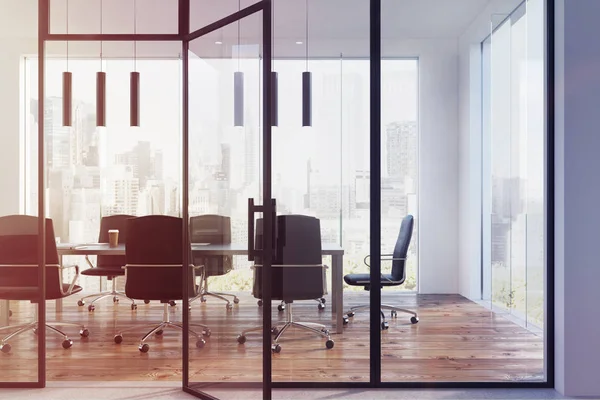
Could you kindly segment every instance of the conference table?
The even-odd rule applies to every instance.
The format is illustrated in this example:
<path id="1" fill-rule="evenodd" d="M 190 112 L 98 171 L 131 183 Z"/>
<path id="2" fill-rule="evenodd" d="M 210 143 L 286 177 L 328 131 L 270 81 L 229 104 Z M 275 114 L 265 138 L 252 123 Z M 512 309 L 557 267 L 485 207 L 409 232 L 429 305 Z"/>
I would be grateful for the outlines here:
<path id="1" fill-rule="evenodd" d="M 335 318 L 335 333 L 343 333 L 343 317 L 344 313 L 343 304 L 343 259 L 344 251 L 339 244 L 331 243 L 322 243 L 322 256 L 331 256 L 331 280 L 332 284 L 331 311 Z M 57 245 L 58 252 L 61 264 L 64 256 L 85 255 L 125 255 L 125 244 L 120 244 L 116 247 L 110 247 L 105 243 L 78 244 L 66 243 L 62 243 Z M 236 243 L 226 244 L 192 243 L 192 253 L 196 256 L 248 256 L 248 251 L 247 244 Z M 56 301 L 56 312 L 62 312 L 62 298 Z"/>

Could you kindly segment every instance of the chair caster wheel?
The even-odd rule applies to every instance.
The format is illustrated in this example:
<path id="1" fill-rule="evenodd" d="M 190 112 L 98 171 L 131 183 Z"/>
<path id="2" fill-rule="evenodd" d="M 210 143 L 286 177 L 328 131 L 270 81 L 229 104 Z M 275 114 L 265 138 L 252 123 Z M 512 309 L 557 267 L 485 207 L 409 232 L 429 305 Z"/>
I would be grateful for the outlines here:
<path id="1" fill-rule="evenodd" d="M 273 335 L 277 335 L 279 333 L 279 329 L 276 327 L 272 327 L 271 330 L 271 334 Z"/>
<path id="2" fill-rule="evenodd" d="M 155 332 L 156 337 L 157 336 L 160 336 L 164 334 L 162 333 L 164 333 L 162 329 Z"/>
<path id="3" fill-rule="evenodd" d="M 131 310 L 137 310 L 137 304 L 131 304 Z"/>
<path id="4" fill-rule="evenodd" d="M 138 347 L 139 351 L 143 353 L 147 353 L 149 350 L 150 346 L 146 343 L 143 343 L 145 344 L 142 344 Z"/>
<path id="5" fill-rule="evenodd" d="M 239 298 L 235 297 L 233 300 L 234 304 L 239 304 Z"/>
<path id="6" fill-rule="evenodd" d="M 397 316 L 397 312 L 394 310 L 392 310 L 390 314 L 391 314 L 391 318 L 396 318 Z"/>
<path id="7" fill-rule="evenodd" d="M 244 344 L 246 341 L 246 336 L 244 335 L 239 335 L 237 338 L 237 342 L 240 344 Z"/>
<path id="8" fill-rule="evenodd" d="M 263 302 L 262 300 L 258 300 L 257 303 L 257 304 L 260 308 L 261 306 L 262 308 Z"/>
<path id="9" fill-rule="evenodd" d="M 277 307 L 280 312 L 283 312 L 285 309 L 285 305 L 281 304 L 279 304 L 278 307 Z"/>
<path id="10" fill-rule="evenodd" d="M 332 349 L 334 346 L 334 341 L 330 339 L 329 338 L 326 342 L 326 348 L 328 349 Z"/>
<path id="11" fill-rule="evenodd" d="M 81 329 L 79 333 L 80 333 L 80 336 L 85 338 L 89 337 L 89 330 L 86 328 L 82 328 L 84 329 Z"/>
<path id="12" fill-rule="evenodd" d="M 343 325 L 348 325 L 349 321 L 350 320 L 346 317 L 344 317 L 343 320 Z"/>
<path id="13" fill-rule="evenodd" d="M 149 304 L 150 302 L 150 300 L 144 300 L 144 304 Z"/>
<path id="14" fill-rule="evenodd" d="M 114 336 L 114 341 L 117 345 L 118 344 L 122 343 L 123 339 L 123 336 L 120 334 Z"/>
<path id="15" fill-rule="evenodd" d="M 172 307 L 176 306 L 176 302 L 174 301 L 169 301 L 169 305 Z"/>
<path id="16" fill-rule="evenodd" d="M 418 317 L 412 316 L 410 320 L 412 324 L 415 324 L 419 322 L 419 321 Z"/>
<path id="17" fill-rule="evenodd" d="M 69 339 L 65 339 L 62 343 L 62 346 L 64 349 L 68 349 L 72 346 L 73 342 L 73 341 Z"/>
<path id="18" fill-rule="evenodd" d="M 231 311 L 233 309 L 233 305 L 229 303 L 226 304 L 226 309 L 227 311 Z"/>
<path id="19" fill-rule="evenodd" d="M 324 298 L 320 298 L 320 302 L 323 304 L 327 303 L 326 302 L 326 299 Z"/>
<path id="20" fill-rule="evenodd" d="M 349 312 L 347 315 L 348 318 L 351 318 L 355 316 L 355 313 L 353 312 Z"/>
<path id="21" fill-rule="evenodd" d="M 323 329 L 322 327 L 321 332 L 327 335 L 331 334 L 330 333 L 330 331 L 328 329 L 324 328 Z"/>
<path id="22" fill-rule="evenodd" d="M 200 339 L 196 341 L 196 347 L 198 348 L 202 348 L 204 347 L 206 343 L 204 339 Z"/>
<path id="23" fill-rule="evenodd" d="M 80 299 L 77 303 L 77 305 L 81 307 L 85 305 L 85 301 L 81 300 Z"/>
<path id="24" fill-rule="evenodd" d="M 319 303 L 318 306 L 318 310 L 322 311 L 323 310 L 325 309 L 325 304 L 323 303 Z"/>
<path id="25" fill-rule="evenodd" d="M 381 330 L 385 330 L 389 329 L 389 327 L 388 323 L 384 321 L 385 322 L 381 322 Z"/>
<path id="26" fill-rule="evenodd" d="M 279 344 L 276 344 L 272 345 L 272 352 L 275 353 L 280 353 L 281 351 L 281 346 Z"/>
<path id="27" fill-rule="evenodd" d="M 0 345 L 0 351 L 6 354 L 10 352 L 11 350 L 11 345 L 7 343 Z"/>
<path id="28" fill-rule="evenodd" d="M 209 328 L 208 330 L 207 330 L 203 332 L 203 336 L 208 337 L 210 337 L 212 332 L 211 331 Z"/>
<path id="29" fill-rule="evenodd" d="M 113 303 L 117 303 L 119 302 L 119 298 L 115 296 L 113 298 Z"/>
<path id="30" fill-rule="evenodd" d="M 205 298 L 204 296 L 200 298 L 200 301 L 203 303 L 207 302 L 206 296 Z"/>
<path id="31" fill-rule="evenodd" d="M 91 312 L 93 312 L 95 310 L 95 306 L 93 305 L 89 305 L 88 307 L 88 311 Z"/>

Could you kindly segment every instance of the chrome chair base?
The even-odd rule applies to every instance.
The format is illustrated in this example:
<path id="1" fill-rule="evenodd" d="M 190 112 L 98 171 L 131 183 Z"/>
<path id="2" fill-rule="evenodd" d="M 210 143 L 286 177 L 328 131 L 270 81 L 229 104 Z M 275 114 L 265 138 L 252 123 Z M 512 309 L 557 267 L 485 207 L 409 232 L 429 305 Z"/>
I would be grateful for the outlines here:
<path id="1" fill-rule="evenodd" d="M 334 342 L 331 338 L 329 330 L 325 325 L 317 323 L 294 321 L 293 316 L 293 310 L 292 303 L 288 303 L 285 308 L 286 312 L 286 321 L 281 328 L 274 326 L 271 333 L 275 335 L 272 341 L 272 350 L 274 353 L 278 353 L 282 350 L 279 341 L 283 335 L 290 327 L 294 327 L 314 333 L 326 339 L 326 348 L 330 349 L 334 347 Z M 262 327 L 254 327 L 245 330 L 238 336 L 237 340 L 239 344 L 245 344 L 247 333 L 258 332 L 262 331 Z"/>
<path id="2" fill-rule="evenodd" d="M 236 295 L 228 293 L 218 292 L 212 292 L 208 290 L 208 284 L 207 277 L 204 277 L 202 281 L 201 287 L 198 295 L 193 299 L 191 301 L 198 299 L 203 303 L 207 301 L 207 296 L 211 296 L 219 299 L 226 302 L 226 310 L 233 310 L 233 305 L 227 297 L 228 296 L 232 297 L 233 304 L 239 304 L 239 299 Z"/>
<path id="3" fill-rule="evenodd" d="M 105 291 L 98 293 L 91 294 L 83 297 L 78 300 L 78 306 L 83 306 L 86 304 L 85 300 L 91 298 L 95 298 L 88 304 L 88 311 L 94 311 L 95 307 L 94 303 L 98 301 L 108 297 L 112 297 L 114 303 L 118 303 L 120 297 L 131 302 L 131 309 L 136 311 L 137 307 L 134 300 L 126 296 L 125 293 L 116 290 L 116 277 L 113 277 L 112 282 L 112 287 L 110 291 Z"/>
<path id="4" fill-rule="evenodd" d="M 398 312 L 405 313 L 411 315 L 410 321 L 413 325 L 419 322 L 418 315 L 415 311 L 410 310 L 394 306 L 393 305 L 381 304 L 380 308 L 381 320 L 381 329 L 384 330 L 388 329 L 388 324 L 385 318 L 385 314 L 382 310 L 391 310 L 391 318 L 396 318 Z M 356 312 L 362 311 L 370 309 L 370 305 L 362 305 L 358 306 L 351 307 L 349 311 L 344 314 L 343 320 L 343 324 L 347 325 L 350 317 L 351 318 L 354 316 Z"/>
<path id="5" fill-rule="evenodd" d="M 180 323 L 172 322 L 170 321 L 169 304 L 165 302 L 163 313 L 163 321 L 156 325 L 144 325 L 147 326 L 152 326 L 151 330 L 141 338 L 138 349 L 143 353 L 148 352 L 150 347 L 146 342 L 152 335 L 161 336 L 166 328 L 174 328 L 179 330 L 183 330 L 183 325 Z M 194 323 L 190 323 L 190 327 L 198 327 L 202 329 L 201 334 L 189 328 L 189 332 L 196 337 L 196 347 L 203 348 L 206 343 L 203 337 L 207 338 L 211 335 L 211 331 L 206 325 Z M 120 331 L 114 338 L 115 343 L 120 344 L 123 340 L 123 333 L 132 330 L 137 330 L 140 326 L 134 326 Z"/>
<path id="6" fill-rule="evenodd" d="M 53 321 L 48 321 L 45 326 L 51 332 L 63 338 L 62 346 L 66 349 L 70 348 L 72 346 L 73 342 L 65 332 L 55 327 L 56 326 L 65 326 L 76 327 L 80 329 L 79 333 L 81 337 L 89 337 L 89 330 L 83 325 L 74 323 Z M 0 342 L 0 350 L 4 353 L 10 353 L 12 346 L 7 342 L 10 340 L 18 335 L 19 335 L 30 330 L 37 334 L 38 326 L 38 321 L 29 323 L 10 326 L 7 326 L 0 328 L 0 332 L 5 330 L 16 329 L 16 330 L 3 338 Z"/>

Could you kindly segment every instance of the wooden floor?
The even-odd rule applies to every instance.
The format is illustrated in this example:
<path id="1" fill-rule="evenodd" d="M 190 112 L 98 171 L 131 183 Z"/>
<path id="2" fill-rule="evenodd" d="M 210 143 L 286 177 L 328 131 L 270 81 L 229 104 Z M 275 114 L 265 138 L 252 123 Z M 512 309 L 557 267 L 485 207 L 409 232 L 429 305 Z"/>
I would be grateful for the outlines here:
<path id="1" fill-rule="evenodd" d="M 383 296 L 384 302 L 419 311 L 420 323 L 411 325 L 408 316 L 400 314 L 396 320 L 389 320 L 389 330 L 382 332 L 382 378 L 383 382 L 530 381 L 543 381 L 543 338 L 458 295 L 402 295 L 386 292 Z M 181 334 L 169 329 L 164 335 L 150 340 L 150 351 L 144 355 L 138 351 L 139 338 L 149 330 L 148 325 L 159 322 L 162 317 L 162 306 L 156 302 L 146 305 L 140 304 L 137 311 L 131 311 L 128 304 L 113 305 L 110 299 L 101 301 L 92 314 L 77 305 L 75 296 L 65 300 L 64 312 L 56 318 L 61 320 L 84 323 L 91 331 L 90 338 L 80 338 L 75 328 L 65 328 L 74 341 L 72 349 L 63 350 L 60 337 L 48 333 L 47 350 L 47 379 L 51 381 L 123 381 L 156 380 L 180 381 L 182 377 Z M 236 338 L 240 331 L 259 324 L 262 311 L 248 294 L 242 294 L 240 304 L 228 312 L 220 300 L 210 298 L 207 303 L 194 303 L 192 314 L 193 322 L 209 324 L 212 334 L 203 350 L 190 346 L 190 382 L 260 382 L 262 378 L 262 352 L 260 335 L 249 336 L 245 345 L 238 345 Z M 295 330 L 288 330 L 281 341 L 282 352 L 273 356 L 273 381 L 365 382 L 369 380 L 369 356 L 368 313 L 360 313 L 353 318 L 340 335 L 332 335 L 336 346 L 330 350 L 325 349 L 325 341 L 317 336 Z M 28 332 L 11 340 L 12 350 L 9 354 L 0 354 L 1 381 L 27 381 L 36 379 L 37 355 L 33 332 Z M 329 302 L 325 311 L 317 311 L 316 302 L 301 302 L 294 305 L 295 319 L 332 324 Z M 11 324 L 32 320 L 32 305 L 22 302 L 10 304 L 12 311 Z M 347 306 L 368 302 L 367 292 L 344 293 Z M 124 342 L 118 345 L 112 341 L 116 330 L 132 326 L 140 327 L 124 334 Z M 180 321 L 180 305 L 170 309 L 171 319 Z M 48 302 L 48 319 L 54 319 L 54 302 Z M 274 310 L 274 321 L 283 321 L 284 315 Z"/>

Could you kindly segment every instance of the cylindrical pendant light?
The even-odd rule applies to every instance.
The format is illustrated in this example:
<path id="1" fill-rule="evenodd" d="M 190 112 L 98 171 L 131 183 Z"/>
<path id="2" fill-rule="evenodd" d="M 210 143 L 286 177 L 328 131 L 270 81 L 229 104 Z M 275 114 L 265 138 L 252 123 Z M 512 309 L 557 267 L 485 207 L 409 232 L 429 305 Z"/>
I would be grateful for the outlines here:
<path id="1" fill-rule="evenodd" d="M 68 127 L 72 126 L 72 72 L 63 72 L 63 95 L 62 114 L 63 126 Z"/>
<path id="2" fill-rule="evenodd" d="M 134 41 L 134 71 L 130 73 L 130 127 L 140 127 L 140 107 L 139 103 L 140 99 L 140 89 L 139 85 L 140 81 L 140 75 L 137 71 L 137 43 L 138 42 Z M 134 0 L 134 36 L 136 33 L 136 8 L 137 2 L 138 1 Z"/>
<path id="3" fill-rule="evenodd" d="M 272 126 L 278 126 L 278 73 L 272 70 L 271 75 L 271 108 Z"/>
<path id="4" fill-rule="evenodd" d="M 96 125 L 99 127 L 106 127 L 106 73 L 101 71 L 102 72 L 97 72 L 96 81 Z"/>
<path id="5" fill-rule="evenodd" d="M 311 72 L 306 71 L 302 73 L 302 126 L 307 127 L 312 125 L 312 107 L 311 76 Z"/>
<path id="6" fill-rule="evenodd" d="M 130 77 L 130 127 L 140 127 L 140 107 L 139 105 L 140 89 L 139 85 L 140 81 L 140 76 L 139 72 L 131 72 Z"/>
<path id="7" fill-rule="evenodd" d="M 238 71 L 234 73 L 234 126 L 239 127 L 244 126 L 244 76 L 243 72 Z"/>
<path id="8" fill-rule="evenodd" d="M 306 16 L 305 14 L 306 26 L 306 36 L 305 40 L 306 58 L 306 71 L 302 73 L 302 127 L 312 126 L 312 90 L 311 92 L 312 83 L 311 72 L 308 71 L 309 45 L 309 29 L 308 4 L 308 0 L 306 0 L 305 6 Z"/>
<path id="9" fill-rule="evenodd" d="M 240 20 L 237 23 L 238 32 L 237 59 L 237 70 L 234 74 L 234 127 L 244 127 L 244 73 L 240 71 L 240 53 L 241 49 L 240 44 Z M 241 9 L 241 0 L 238 0 L 238 11 L 242 10 Z"/>
<path id="10" fill-rule="evenodd" d="M 100 52 L 100 72 L 97 72 L 96 81 L 96 125 L 99 127 L 106 127 L 106 74 L 102 70 L 103 43 L 101 40 L 100 45 L 101 45 Z M 103 10 L 103 3 L 101 0 L 100 5 L 100 34 L 102 34 L 103 28 L 103 22 L 102 18 Z"/>
<path id="11" fill-rule="evenodd" d="M 66 46 L 66 72 L 63 72 L 62 81 L 62 122 L 63 126 L 68 127 L 72 126 L 72 75 L 69 71 L 69 41 L 67 41 Z M 69 32 L 69 23 L 68 0 L 66 2 L 66 29 L 67 35 Z"/>

